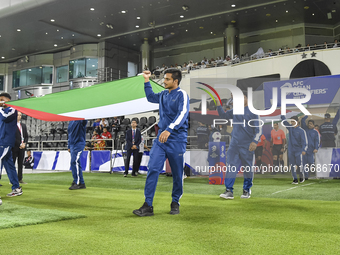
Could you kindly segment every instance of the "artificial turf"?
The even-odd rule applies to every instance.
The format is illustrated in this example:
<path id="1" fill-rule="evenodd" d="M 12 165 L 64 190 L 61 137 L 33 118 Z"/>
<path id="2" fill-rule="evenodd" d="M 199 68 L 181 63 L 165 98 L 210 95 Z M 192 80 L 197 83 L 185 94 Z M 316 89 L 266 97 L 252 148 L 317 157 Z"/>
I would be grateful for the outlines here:
<path id="1" fill-rule="evenodd" d="M 0 254 L 150 254 L 335 254 L 340 253 L 339 241 L 340 237 L 339 219 L 340 201 L 340 180 L 313 180 L 294 186 L 290 184 L 291 179 L 267 179 L 255 178 L 251 199 L 243 200 L 239 198 L 242 192 L 242 178 L 237 178 L 235 186 L 235 199 L 230 201 L 219 198 L 219 194 L 225 190 L 223 186 L 209 185 L 207 178 L 187 178 L 184 182 L 184 194 L 181 200 L 180 215 L 169 215 L 171 197 L 172 177 L 160 176 L 154 202 L 155 216 L 141 218 L 132 214 L 132 210 L 139 208 L 144 200 L 143 190 L 146 176 L 124 178 L 121 174 L 85 173 L 84 178 L 88 188 L 84 190 L 68 190 L 72 180 L 71 173 L 52 173 L 48 174 L 25 174 L 24 179 L 28 184 L 23 186 L 24 195 L 10 198 L 3 196 L 11 189 L 5 176 L 1 182 L 4 186 L 0 188 L 4 208 L 9 205 L 27 206 L 39 209 L 45 209 L 82 214 L 87 218 L 82 218 L 14 228 L 2 229 Z"/>

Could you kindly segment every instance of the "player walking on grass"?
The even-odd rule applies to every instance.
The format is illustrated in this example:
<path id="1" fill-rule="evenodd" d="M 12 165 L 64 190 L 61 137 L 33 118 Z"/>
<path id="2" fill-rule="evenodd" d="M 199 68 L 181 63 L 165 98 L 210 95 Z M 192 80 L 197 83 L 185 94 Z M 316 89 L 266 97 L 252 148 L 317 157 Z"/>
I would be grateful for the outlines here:
<path id="1" fill-rule="evenodd" d="M 153 210 L 153 200 L 159 176 L 163 168 L 166 157 L 169 161 L 173 178 L 172 201 L 170 214 L 179 214 L 179 201 L 183 192 L 183 180 L 184 158 L 184 154 L 186 150 L 188 122 L 189 104 L 189 98 L 186 92 L 179 87 L 182 76 L 180 70 L 176 69 L 167 69 L 164 73 L 164 83 L 166 90 L 156 94 L 153 91 L 149 79 L 151 75 L 151 71 L 144 71 L 143 76 L 145 81 L 144 86 L 146 96 L 148 101 L 159 104 L 159 111 L 160 119 L 158 124 L 159 128 L 158 136 L 155 140 L 150 153 L 150 157 L 148 167 L 148 172 L 144 191 L 145 197 L 145 201 L 142 207 L 132 212 L 139 216 L 150 216 L 154 215 Z"/>
<path id="2" fill-rule="evenodd" d="M 306 153 L 308 145 L 306 132 L 299 126 L 299 120 L 297 116 L 290 117 L 293 121 L 292 120 L 290 125 L 283 114 L 281 117 L 282 121 L 283 119 L 283 123 L 289 131 L 288 154 L 289 168 L 292 172 L 293 180 L 292 184 L 298 184 L 298 181 L 296 171 L 297 167 L 299 169 L 300 183 L 302 183 L 305 181 L 302 163 L 303 163 L 302 158 Z"/>
<path id="3" fill-rule="evenodd" d="M 82 169 L 80 161 L 80 156 L 85 147 L 86 141 L 86 128 L 87 120 L 79 120 L 77 121 L 70 121 L 68 128 L 68 150 L 71 154 L 71 167 L 73 178 L 72 185 L 68 188 L 71 190 L 82 189 L 86 189 L 85 183 L 83 178 Z"/>
<path id="4" fill-rule="evenodd" d="M 262 133 L 262 129 L 259 122 L 259 116 L 254 114 L 249 110 L 247 97 L 244 94 L 244 115 L 239 115 L 233 114 L 233 109 L 226 112 L 223 109 L 218 100 L 216 100 L 218 113 L 221 118 L 232 119 L 234 124 L 233 127 L 231 141 L 227 153 L 227 168 L 225 180 L 226 191 L 220 195 L 221 198 L 230 199 L 234 199 L 233 192 L 233 185 L 234 185 L 240 162 L 243 169 L 244 178 L 243 191 L 241 198 L 250 198 L 253 176 L 253 171 L 255 160 L 255 156 L 254 152 L 257 148 L 257 144 L 260 140 Z M 252 126 L 248 125 L 249 121 Z M 250 121 L 251 120 L 257 120 L 255 121 Z"/>
<path id="5" fill-rule="evenodd" d="M 0 179 L 3 165 L 6 170 L 9 180 L 12 185 L 12 192 L 6 195 L 10 197 L 22 195 L 22 190 L 19 184 L 18 176 L 16 170 L 13 160 L 12 155 L 12 149 L 15 144 L 16 137 L 17 121 L 17 112 L 15 109 L 8 106 L 4 103 L 11 101 L 11 96 L 7 93 L 0 93 L 0 99 L 1 103 L 0 104 Z M 1 198 L 0 200 L 0 204 L 2 204 Z"/>

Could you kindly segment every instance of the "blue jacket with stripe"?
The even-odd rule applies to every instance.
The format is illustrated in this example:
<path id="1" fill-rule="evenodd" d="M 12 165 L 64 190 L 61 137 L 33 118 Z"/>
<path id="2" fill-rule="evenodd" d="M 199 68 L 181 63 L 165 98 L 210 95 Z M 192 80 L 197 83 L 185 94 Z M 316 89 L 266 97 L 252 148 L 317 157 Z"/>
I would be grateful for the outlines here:
<path id="1" fill-rule="evenodd" d="M 9 146 L 14 147 L 16 138 L 17 122 L 17 112 L 14 108 L 8 107 L 6 108 L 0 108 L 0 146 L 4 146 L 5 147 Z"/>
<path id="2" fill-rule="evenodd" d="M 253 142 L 257 144 L 259 141 L 262 134 L 262 129 L 259 116 L 254 114 L 250 111 L 248 105 L 244 109 L 244 115 L 239 115 L 233 114 L 233 109 L 229 110 L 226 113 L 221 106 L 217 106 L 217 110 L 220 117 L 228 120 L 232 119 L 233 123 L 232 125 L 233 129 L 231 134 L 232 138 L 229 146 L 240 146 L 247 147 Z"/>
<path id="3" fill-rule="evenodd" d="M 158 124 L 159 128 L 158 136 L 165 130 L 169 131 L 171 134 L 168 139 L 168 141 L 174 141 L 187 142 L 188 117 L 189 115 L 189 98 L 186 92 L 178 87 L 170 92 L 167 89 L 157 94 L 153 92 L 150 82 L 145 82 L 144 87 L 145 93 L 148 101 L 152 103 L 159 103 L 159 111 L 160 119 Z"/>
<path id="4" fill-rule="evenodd" d="M 306 123 L 306 119 L 308 118 L 308 114 L 301 119 L 301 127 L 305 130 L 307 137 L 308 144 L 307 153 L 313 153 L 314 150 L 318 150 L 320 145 L 320 136 L 317 130 L 313 129 L 309 129 L 307 124 Z"/>
<path id="5" fill-rule="evenodd" d="M 70 149 L 71 146 L 84 147 L 85 147 L 86 141 L 86 128 L 87 120 L 77 120 L 75 121 L 70 121 L 68 127 L 68 148 Z"/>
<path id="6" fill-rule="evenodd" d="M 295 127 L 290 124 L 289 124 L 284 115 L 281 115 L 281 119 L 283 120 L 283 123 L 289 131 L 288 151 L 295 154 L 295 155 L 299 155 L 303 152 L 307 152 L 308 144 L 307 136 L 305 130 L 304 130 L 300 127 L 299 126 Z"/>

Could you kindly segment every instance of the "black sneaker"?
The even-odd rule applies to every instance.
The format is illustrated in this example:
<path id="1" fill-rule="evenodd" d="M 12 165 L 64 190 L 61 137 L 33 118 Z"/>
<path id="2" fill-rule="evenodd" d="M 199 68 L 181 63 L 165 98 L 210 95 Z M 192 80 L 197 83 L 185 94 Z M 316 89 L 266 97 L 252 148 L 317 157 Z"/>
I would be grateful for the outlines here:
<path id="1" fill-rule="evenodd" d="M 85 182 L 84 184 L 80 184 L 78 185 L 78 189 L 86 189 Z"/>
<path id="2" fill-rule="evenodd" d="M 153 210 L 153 206 L 148 206 L 148 205 L 145 201 L 143 205 L 143 206 L 138 209 L 137 209 L 132 212 L 136 215 L 141 217 L 146 216 L 152 216 L 154 215 Z"/>
<path id="3" fill-rule="evenodd" d="M 68 188 L 71 190 L 82 189 L 86 189 L 86 188 L 85 184 L 81 184 L 77 185 L 76 183 L 72 183 L 72 186 Z"/>
<path id="4" fill-rule="evenodd" d="M 124 174 L 124 177 L 127 177 L 127 174 Z"/>
<path id="5" fill-rule="evenodd" d="M 305 178 L 305 181 L 308 181 L 308 178 Z"/>
<path id="6" fill-rule="evenodd" d="M 176 202 L 172 202 L 171 205 L 171 209 L 170 214 L 175 215 L 175 214 L 179 214 L 180 213 L 179 208 L 179 204 Z"/>
<path id="7" fill-rule="evenodd" d="M 292 183 L 292 184 L 296 184 L 294 185 L 298 184 L 298 180 L 296 179 L 294 179 Z"/>
<path id="8" fill-rule="evenodd" d="M 306 180 L 303 178 L 301 178 L 299 179 L 300 183 L 302 183 Z"/>

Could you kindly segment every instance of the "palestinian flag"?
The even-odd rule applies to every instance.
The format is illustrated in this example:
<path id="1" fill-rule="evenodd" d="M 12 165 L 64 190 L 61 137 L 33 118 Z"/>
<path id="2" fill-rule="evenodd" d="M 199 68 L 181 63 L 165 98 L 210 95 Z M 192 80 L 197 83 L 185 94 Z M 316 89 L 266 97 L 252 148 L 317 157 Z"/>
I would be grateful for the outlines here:
<path id="1" fill-rule="evenodd" d="M 110 82 L 94 85 L 90 87 L 75 89 L 46 95 L 41 97 L 31 98 L 9 102 L 8 105 L 29 116 L 46 121 L 64 121 L 88 119 L 105 118 L 116 116 L 135 114 L 159 109 L 158 104 L 149 103 L 146 98 L 144 90 L 144 79 L 142 75 L 128 78 Z M 151 85 L 155 94 L 160 92 L 165 89 L 158 84 L 150 80 Z"/>

